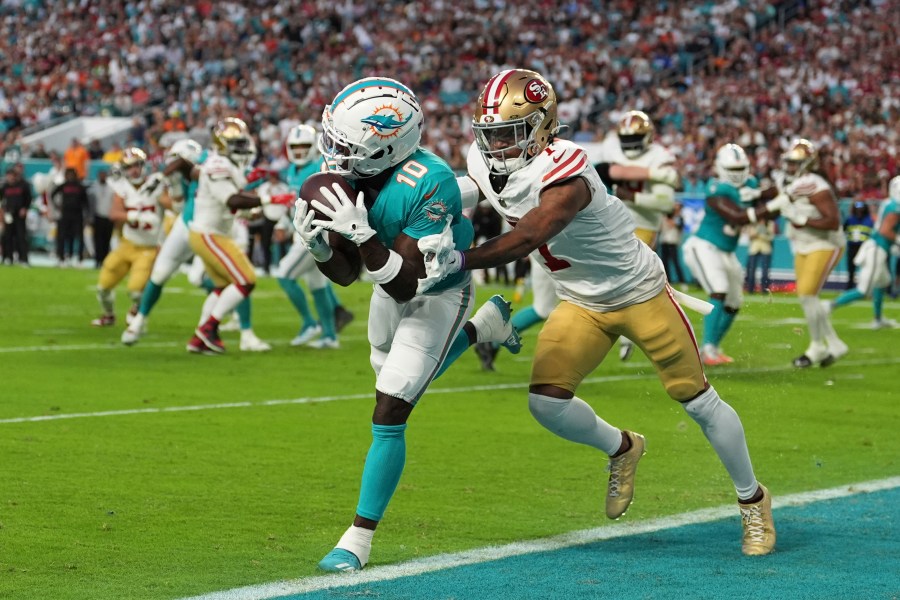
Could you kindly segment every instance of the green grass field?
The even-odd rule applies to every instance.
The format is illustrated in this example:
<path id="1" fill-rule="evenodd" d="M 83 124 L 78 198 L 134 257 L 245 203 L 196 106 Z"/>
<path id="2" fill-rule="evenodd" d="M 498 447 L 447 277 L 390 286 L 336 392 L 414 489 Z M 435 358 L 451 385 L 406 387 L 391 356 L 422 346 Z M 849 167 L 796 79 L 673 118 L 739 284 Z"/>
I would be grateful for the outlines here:
<path id="1" fill-rule="evenodd" d="M 203 298 L 179 275 L 165 290 L 142 343 L 129 349 L 118 344 L 121 328 L 93 329 L 88 322 L 97 315 L 94 271 L 0 267 L 0 394 L 0 598 L 71 599 L 174 598 L 257 583 L 309 576 L 352 519 L 363 460 L 369 444 L 374 377 L 369 366 L 365 327 L 370 287 L 362 283 L 339 292 L 358 318 L 345 331 L 339 352 L 289 348 L 298 320 L 273 279 L 263 279 L 254 295 L 255 330 L 276 347 L 266 355 L 237 352 L 237 334 L 226 334 L 229 353 L 221 357 L 189 356 L 184 350 Z M 568 443 L 543 430 L 528 413 L 526 395 L 530 358 L 537 329 L 531 329 L 522 356 L 501 355 L 496 373 L 483 373 L 473 352 L 466 355 L 432 386 L 410 420 L 406 471 L 373 546 L 372 565 L 597 527 L 606 521 L 602 508 L 605 459 L 593 450 Z M 900 475 L 899 330 L 868 331 L 872 308 L 865 301 L 835 314 L 835 325 L 852 352 L 832 368 L 795 371 L 788 364 L 808 343 L 799 307 L 792 296 L 750 297 L 724 345 L 737 364 L 708 370 L 711 382 L 742 416 L 758 476 L 776 495 Z M 609 422 L 645 433 L 648 442 L 629 522 L 734 502 L 730 481 L 697 427 L 665 393 L 642 355 L 625 364 L 612 355 L 579 391 Z M 734 517 L 734 552 L 739 552 L 739 521 Z M 900 305 L 888 303 L 887 314 L 896 318 Z M 119 315 L 126 309 L 125 294 L 119 291 Z M 497 290 L 481 288 L 481 301 Z"/>

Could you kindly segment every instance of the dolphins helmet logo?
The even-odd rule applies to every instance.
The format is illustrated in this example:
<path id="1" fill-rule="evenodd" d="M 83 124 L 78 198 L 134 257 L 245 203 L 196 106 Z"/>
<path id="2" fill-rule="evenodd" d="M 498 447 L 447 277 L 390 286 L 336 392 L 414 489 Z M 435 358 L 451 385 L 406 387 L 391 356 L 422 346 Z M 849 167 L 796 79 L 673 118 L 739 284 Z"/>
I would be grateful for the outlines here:
<path id="1" fill-rule="evenodd" d="M 391 105 L 384 105 L 379 107 L 375 110 L 374 114 L 361 120 L 361 122 L 371 127 L 371 131 L 377 136 L 381 138 L 390 138 L 398 136 L 402 127 L 411 120 L 413 115 L 410 113 L 405 120 L 402 114 L 398 109 Z"/>

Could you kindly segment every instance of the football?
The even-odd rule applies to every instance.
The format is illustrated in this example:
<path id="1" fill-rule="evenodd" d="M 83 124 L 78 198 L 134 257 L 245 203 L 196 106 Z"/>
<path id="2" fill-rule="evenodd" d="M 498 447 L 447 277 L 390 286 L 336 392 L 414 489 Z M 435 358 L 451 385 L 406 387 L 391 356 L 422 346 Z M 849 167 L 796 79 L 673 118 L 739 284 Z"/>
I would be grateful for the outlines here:
<path id="1" fill-rule="evenodd" d="M 331 207 L 331 202 L 320 192 L 320 188 L 325 187 L 332 191 L 332 186 L 335 182 L 342 187 L 350 199 L 355 201 L 357 194 L 346 179 L 339 175 L 327 172 L 321 172 L 309 176 L 303 184 L 299 192 L 299 197 L 305 200 L 311 204 L 313 200 L 316 200 L 327 206 Z M 310 209 L 314 211 L 317 219 L 325 220 L 329 220 L 329 217 L 315 210 L 311 205 Z"/>

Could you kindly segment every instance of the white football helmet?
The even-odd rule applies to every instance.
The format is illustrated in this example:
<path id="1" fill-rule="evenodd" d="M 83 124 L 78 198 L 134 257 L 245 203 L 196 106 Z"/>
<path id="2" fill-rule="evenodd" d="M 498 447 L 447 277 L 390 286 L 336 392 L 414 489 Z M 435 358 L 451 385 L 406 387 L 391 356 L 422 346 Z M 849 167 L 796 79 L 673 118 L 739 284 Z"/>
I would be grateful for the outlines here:
<path id="1" fill-rule="evenodd" d="M 538 72 L 522 69 L 513 69 L 500 72 L 488 80 L 477 101 L 473 117 L 473 128 L 477 146 L 490 170 L 495 173 L 507 175 L 529 164 L 549 145 L 560 129 L 557 113 L 557 98 L 551 84 Z"/>
<path id="2" fill-rule="evenodd" d="M 376 175 L 403 161 L 419 147 L 424 120 L 421 106 L 412 91 L 404 85 L 392 79 L 380 77 L 362 79 L 344 88 L 324 110 L 322 118 L 323 132 L 318 141 L 318 149 L 326 159 L 329 169 L 349 179 L 366 178 Z"/>
<path id="3" fill-rule="evenodd" d="M 889 197 L 890 198 L 900 203 L 900 175 L 899 175 L 892 178 L 889 183 L 888 187 Z"/>
<path id="4" fill-rule="evenodd" d="M 302 124 L 294 127 L 289 131 L 285 144 L 287 156 L 291 163 L 298 166 L 304 166 L 314 161 L 320 156 L 317 144 L 318 133 L 313 126 Z"/>
<path id="5" fill-rule="evenodd" d="M 719 148 L 716 154 L 714 165 L 715 173 L 718 180 L 730 184 L 736 188 L 742 187 L 750 177 L 750 163 L 745 151 L 741 146 L 733 143 L 727 143 Z"/>
<path id="6" fill-rule="evenodd" d="M 166 153 L 165 158 L 166 163 L 169 164 L 179 157 L 190 162 L 195 165 L 199 163 L 203 150 L 202 146 L 194 140 L 185 138 L 177 141 L 171 146 Z"/>

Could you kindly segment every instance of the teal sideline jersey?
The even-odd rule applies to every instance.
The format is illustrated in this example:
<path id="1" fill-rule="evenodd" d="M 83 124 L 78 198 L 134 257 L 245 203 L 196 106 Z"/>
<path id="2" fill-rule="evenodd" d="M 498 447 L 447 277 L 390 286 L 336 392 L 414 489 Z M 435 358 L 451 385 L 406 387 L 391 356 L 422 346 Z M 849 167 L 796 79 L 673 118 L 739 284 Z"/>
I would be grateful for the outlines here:
<path id="1" fill-rule="evenodd" d="M 298 193 L 303 184 L 310 175 L 320 172 L 324 163 L 324 157 L 320 158 L 301 167 L 292 163 L 282 172 L 282 178 L 294 194 Z"/>
<path id="2" fill-rule="evenodd" d="M 456 249 L 463 250 L 470 246 L 474 237 L 474 230 L 470 221 L 462 216 L 461 197 L 455 174 L 445 161 L 423 148 L 419 148 L 405 160 L 394 168 L 368 211 L 370 225 L 376 230 L 378 239 L 388 248 L 392 248 L 396 238 L 401 232 L 416 240 L 428 235 L 441 233 L 448 218 L 452 219 L 452 229 Z M 465 271 L 461 271 L 436 284 L 430 292 L 437 292 L 460 285 L 470 275 Z"/>
<path id="3" fill-rule="evenodd" d="M 740 229 L 730 225 L 727 221 L 707 204 L 701 223 L 695 235 L 701 239 L 708 241 L 721 250 L 727 252 L 734 252 L 738 243 Z M 715 196 L 722 197 L 730 201 L 737 207 L 743 211 L 744 207 L 741 201 L 739 189 L 729 183 L 711 179 L 707 186 L 706 198 Z M 745 182 L 745 187 L 758 188 L 758 180 L 752 176 Z"/>
<path id="4" fill-rule="evenodd" d="M 897 199 L 889 198 L 880 206 L 878 217 L 872 232 L 872 239 L 877 245 L 889 253 L 892 242 L 880 234 L 879 230 L 885 218 L 890 214 L 900 214 L 900 203 Z M 895 234 L 900 233 L 900 219 L 894 227 Z"/>

